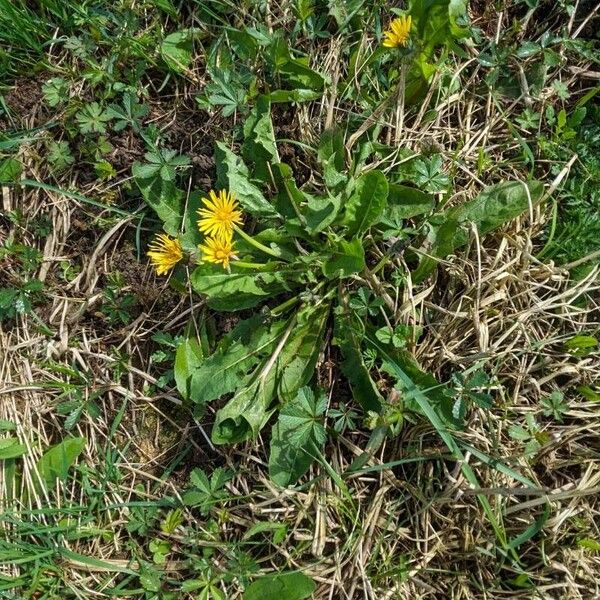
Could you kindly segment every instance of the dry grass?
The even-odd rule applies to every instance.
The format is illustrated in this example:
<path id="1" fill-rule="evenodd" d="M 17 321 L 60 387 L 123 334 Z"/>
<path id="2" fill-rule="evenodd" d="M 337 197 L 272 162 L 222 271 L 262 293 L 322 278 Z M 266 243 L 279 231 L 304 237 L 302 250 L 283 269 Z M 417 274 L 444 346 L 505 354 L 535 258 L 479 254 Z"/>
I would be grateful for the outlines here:
<path id="1" fill-rule="evenodd" d="M 13 540 L 18 522 L 41 528 L 68 517 L 79 531 L 94 527 L 94 536 L 58 536 L 63 546 L 79 555 L 57 557 L 65 597 L 98 598 L 122 576 L 119 570 L 139 568 L 132 555 L 131 533 L 126 529 L 133 501 L 159 502 L 165 496 L 179 497 L 191 466 L 228 463 L 237 474 L 227 487 L 234 498 L 218 516 L 219 540 L 189 511 L 175 533 L 161 535 L 181 551 L 193 544 L 217 547 L 214 562 L 224 568 L 226 553 L 257 520 L 288 524 L 286 540 L 258 552 L 262 570 L 286 564 L 312 575 L 318 583 L 317 599 L 452 598 L 460 599 L 545 598 L 589 599 L 600 597 L 600 587 L 594 574 L 600 569 L 600 555 L 577 544 L 581 538 L 600 540 L 600 412 L 597 404 L 572 393 L 577 386 L 595 384 L 600 374 L 600 356 L 575 357 L 563 344 L 578 333 L 597 333 L 600 326 L 599 266 L 580 281 L 572 281 L 567 270 L 535 259 L 536 241 L 547 218 L 545 205 L 482 241 L 473 230 L 468 247 L 443 262 L 434 281 L 390 291 L 398 321 L 424 326 L 426 335 L 413 350 L 423 369 L 443 378 L 481 362 L 495 378 L 495 406 L 491 411 L 475 410 L 459 439 L 533 480 L 536 488 L 528 488 L 468 452 L 467 457 L 510 541 L 539 519 L 540 531 L 515 549 L 521 564 L 501 557 L 494 534 L 472 489 L 430 425 L 409 422 L 398 438 L 384 443 L 362 472 L 344 478 L 345 490 L 327 476 L 324 467 L 313 468 L 314 484 L 295 490 L 276 489 L 265 474 L 268 439 L 243 447 L 214 450 L 202 428 L 212 419 L 194 420 L 172 391 L 147 393 L 147 386 L 156 384 L 157 371 L 151 360 L 152 334 L 162 330 L 176 334 L 188 318 L 201 319 L 204 306 L 198 298 L 174 296 L 163 281 L 157 281 L 128 245 L 136 230 L 133 217 L 115 218 L 101 231 L 89 225 L 90 209 L 76 200 L 48 190 L 3 188 L 3 211 L 21 210 L 25 218 L 25 236 L 45 257 L 36 276 L 49 284 L 50 296 L 38 315 L 54 335 L 43 335 L 35 318 L 24 316 L 0 331 L 0 418 L 16 423 L 18 436 L 27 446 L 18 496 L 24 499 L 2 527 L 5 540 Z M 424 112 L 391 107 L 381 114 L 382 139 L 398 140 L 401 147 L 417 151 L 433 143 L 456 173 L 457 191 L 450 201 L 458 204 L 499 179 L 523 179 L 515 157 L 521 150 L 504 123 L 515 105 L 500 105 L 488 94 L 480 94 L 474 57 L 458 65 L 448 65 L 453 81 L 442 88 L 431 87 L 437 118 L 426 121 Z M 35 465 L 45 448 L 64 437 L 64 419 L 56 410 L 68 377 L 56 365 L 68 366 L 83 375 L 79 388 L 87 399 L 98 391 L 99 417 L 84 415 L 71 432 L 88 440 L 77 478 L 41 495 Z M 97 310 L 109 272 L 124 271 L 128 289 L 144 296 L 133 323 L 111 327 Z M 320 106 L 296 112 L 295 122 L 307 141 L 315 139 L 321 126 L 346 121 L 347 111 L 333 87 Z M 358 432 L 330 442 L 325 452 L 332 470 L 342 474 L 365 447 L 369 432 Z M 531 459 L 524 456 L 524 444 L 509 435 L 511 425 L 524 425 L 526 414 L 534 415 L 550 438 Z M 563 422 L 542 417 L 540 401 L 558 389 L 570 398 Z M 334 38 L 324 50 L 323 65 L 335 83 L 340 77 L 340 41 Z M 35 149 L 24 147 L 27 176 L 44 183 L 50 176 L 39 166 Z M 27 231 L 27 223 L 43 214 L 52 222 L 51 234 L 42 242 Z M 588 64 L 558 73 L 573 87 L 583 83 Z M 183 553 L 164 567 L 174 580 L 189 568 Z M 100 200 L 120 189 L 116 186 L 78 188 L 79 192 Z M 68 283 L 60 278 L 60 262 L 77 263 L 81 272 Z M 506 586 L 524 572 L 536 590 Z M 16 562 L 0 572 L 14 578 L 27 569 Z M 8 477 L 0 476 L 0 499 L 7 496 Z M 489 169 L 479 172 L 480 152 L 488 158 Z M 508 26 L 505 15 L 498 14 L 496 32 Z M 40 536 L 21 532 L 22 539 L 35 545 Z M 80 557 L 100 558 L 105 565 L 91 564 Z M 105 467 L 108 454 L 119 475 Z M 44 511 L 51 506 L 58 508 L 58 515 Z"/>

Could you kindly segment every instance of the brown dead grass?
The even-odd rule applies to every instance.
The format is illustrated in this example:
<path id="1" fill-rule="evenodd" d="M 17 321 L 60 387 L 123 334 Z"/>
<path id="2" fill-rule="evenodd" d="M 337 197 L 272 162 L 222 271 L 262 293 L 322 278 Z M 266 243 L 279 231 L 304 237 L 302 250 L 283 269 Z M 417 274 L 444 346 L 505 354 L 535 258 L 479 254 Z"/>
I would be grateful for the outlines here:
<path id="1" fill-rule="evenodd" d="M 482 241 L 473 230 L 468 247 L 442 263 L 435 281 L 388 292 L 395 300 L 398 320 L 424 326 L 426 334 L 414 353 L 424 369 L 444 378 L 481 360 L 497 378 L 496 403 L 492 411 L 474 411 L 460 439 L 534 480 L 534 490 L 466 455 L 509 538 L 517 536 L 548 510 L 540 532 L 517 549 L 521 564 L 536 590 L 511 588 L 506 583 L 519 574 L 512 563 L 499 559 L 495 537 L 473 491 L 455 462 L 437 458 L 447 450 L 427 423 L 408 424 L 398 439 L 387 442 L 368 463 L 370 467 L 408 459 L 412 461 L 347 477 L 345 494 L 326 476 L 307 489 L 277 490 L 266 476 L 267 439 L 245 447 L 214 450 L 202 425 L 190 417 L 173 391 L 148 395 L 147 384 L 157 383 L 150 362 L 151 335 L 157 331 L 179 332 L 187 320 L 200 318 L 204 303 L 192 295 L 174 299 L 157 312 L 158 298 L 170 293 L 164 280 L 156 280 L 147 267 L 135 267 L 130 286 L 134 293 L 145 288 L 152 298 L 129 326 L 109 327 L 97 313 L 106 276 L 131 255 L 130 246 L 135 224 L 132 218 L 115 219 L 108 228 L 80 231 L 77 222 L 89 223 L 90 211 L 75 200 L 41 190 L 3 188 L 3 211 L 20 209 L 28 219 L 41 214 L 51 218 L 52 232 L 44 241 L 25 234 L 45 255 L 37 276 L 52 283 L 43 315 L 54 336 L 43 336 L 30 316 L 0 329 L 0 419 L 15 421 L 19 438 L 31 448 L 23 460 L 23 489 L 35 490 L 35 462 L 44 448 L 64 437 L 63 420 L 56 411 L 62 377 L 51 365 L 72 365 L 90 377 L 84 393 L 101 390 L 99 419 L 82 418 L 73 432 L 89 440 L 82 461 L 92 469 L 103 461 L 107 447 L 118 454 L 121 481 L 107 484 L 103 503 L 114 507 L 97 513 L 95 525 L 112 534 L 65 543 L 71 550 L 106 561 L 116 569 L 129 564 L 128 508 L 118 507 L 131 500 L 180 494 L 191 466 L 225 461 L 238 473 L 228 488 L 240 500 L 231 503 L 219 533 L 224 542 L 239 540 L 256 520 L 288 523 L 288 538 L 274 550 L 266 546 L 261 555 L 261 568 L 286 566 L 304 570 L 318 581 L 317 599 L 451 598 L 462 599 L 543 598 L 588 599 L 600 597 L 600 587 L 594 574 L 600 569 L 600 555 L 577 545 L 579 538 L 600 539 L 600 413 L 597 405 L 572 392 L 578 385 L 598 383 L 600 356 L 575 357 L 565 350 L 564 342 L 579 332 L 597 332 L 600 326 L 598 265 L 582 281 L 571 281 L 565 269 L 535 259 L 536 238 L 546 219 L 545 205 Z M 417 151 L 425 143 L 434 142 L 451 164 L 458 164 L 458 187 L 452 203 L 473 197 L 484 185 L 504 179 L 523 178 L 512 158 L 519 149 L 503 122 L 512 104 L 500 106 L 478 88 L 479 69 L 471 59 L 454 71 L 456 85 L 434 97 L 437 119 L 424 123 L 424 110 L 414 114 L 395 107 L 383 113 L 383 139 L 398 139 L 401 146 Z M 72 559 L 64 563 L 69 588 L 82 597 L 104 597 L 102 590 L 119 575 Z M 294 115 L 307 141 L 315 140 L 322 126 L 347 120 L 334 86 L 320 105 Z M 509 437 L 510 425 L 523 424 L 525 414 L 534 414 L 551 438 L 531 461 L 523 457 L 523 444 Z M 328 445 L 326 455 L 334 471 L 343 472 L 365 447 L 368 431 L 341 437 Z M 44 497 L 34 493 L 21 511 L 60 502 L 86 502 L 80 485 L 62 487 Z M 555 390 L 565 391 L 570 407 L 562 423 L 541 416 L 540 400 Z M 334 82 L 340 80 L 339 40 L 333 40 L 321 63 Z M 191 444 L 191 458 L 164 481 L 160 477 L 175 453 Z M 81 272 L 68 284 L 58 276 L 61 260 L 76 264 Z M 193 513 L 185 513 L 185 526 L 194 528 L 207 545 L 211 539 Z M 28 176 L 45 182 L 48 174 L 25 155 Z M 477 166 L 480 148 L 491 158 L 490 169 L 478 176 Z M 177 559 L 164 567 L 175 579 L 187 566 Z M 122 377 L 115 377 L 116 351 L 126 357 Z M 575 85 L 582 72 L 562 71 L 565 83 Z M 509 24 L 502 12 L 492 28 L 497 34 Z M 95 198 L 107 191 L 91 185 L 82 191 Z M 114 433 L 110 428 L 124 404 L 124 415 Z M 169 540 L 185 546 L 177 531 Z M 0 477 L 0 499 L 6 490 L 4 478 Z M 21 568 L 15 564 L 6 574 L 17 575 Z M 197 154 L 204 157 L 205 144 L 198 145 Z"/>

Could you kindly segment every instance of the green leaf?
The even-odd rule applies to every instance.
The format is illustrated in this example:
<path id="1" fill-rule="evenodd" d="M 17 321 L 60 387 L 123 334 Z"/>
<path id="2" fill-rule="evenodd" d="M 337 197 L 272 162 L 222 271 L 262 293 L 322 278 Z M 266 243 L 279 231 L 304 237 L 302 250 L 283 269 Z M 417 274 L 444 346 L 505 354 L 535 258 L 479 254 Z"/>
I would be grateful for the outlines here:
<path id="1" fill-rule="evenodd" d="M 250 93 L 248 87 L 251 83 L 235 71 L 216 68 L 211 70 L 212 81 L 207 84 L 204 89 L 204 94 L 196 97 L 196 100 L 201 107 L 205 109 L 213 106 L 221 106 L 223 116 L 229 116 L 240 110 L 245 111 L 245 106 L 247 102 L 247 97 Z"/>
<path id="2" fill-rule="evenodd" d="M 303 600 L 311 597 L 315 590 L 316 586 L 312 579 L 299 572 L 290 572 L 264 576 L 254 581 L 246 590 L 242 600 Z"/>
<path id="3" fill-rule="evenodd" d="M 255 59 L 260 48 L 259 38 L 252 33 L 256 33 L 260 36 L 261 34 L 255 29 L 251 34 L 247 29 L 241 30 L 236 29 L 233 27 L 226 27 L 224 30 L 231 47 L 238 56 L 245 60 L 251 61 Z"/>
<path id="4" fill-rule="evenodd" d="M 337 277 L 348 277 L 355 273 L 361 272 L 365 267 L 365 258 L 363 245 L 361 239 L 355 238 L 351 241 L 340 240 L 335 249 L 324 263 L 322 269 L 325 276 L 330 279 Z"/>
<path id="5" fill-rule="evenodd" d="M 312 0 L 296 0 L 295 11 L 299 20 L 304 24 L 315 12 L 315 7 Z"/>
<path id="6" fill-rule="evenodd" d="M 431 193 L 438 193 L 447 189 L 450 181 L 449 177 L 442 171 L 442 158 L 439 154 L 429 158 L 416 160 L 413 167 L 414 173 L 414 181 L 420 187 Z"/>
<path id="7" fill-rule="evenodd" d="M 177 235 L 182 221 L 183 203 L 184 192 L 176 187 L 175 182 L 177 168 L 186 165 L 189 161 L 186 156 L 176 156 L 176 151 L 163 149 L 148 153 L 144 156 L 148 162 L 144 163 L 135 163 L 132 168 L 132 174 L 145 200 L 155 211 L 164 224 L 165 231 L 171 235 Z"/>
<path id="8" fill-rule="evenodd" d="M 97 102 L 92 102 L 92 103 L 85 105 L 75 116 L 79 129 L 82 134 L 95 133 L 106 133 L 106 124 L 112 118 L 104 108 Z"/>
<path id="9" fill-rule="evenodd" d="M 193 46 L 193 29 L 187 29 L 172 33 L 166 36 L 160 47 L 160 52 L 163 59 L 172 70 L 182 74 L 186 72 L 192 60 Z"/>
<path id="10" fill-rule="evenodd" d="M 468 28 L 466 26 L 468 19 L 468 0 L 449 0 L 448 5 L 448 11 L 452 34 L 453 33 L 457 38 L 469 36 Z"/>
<path id="11" fill-rule="evenodd" d="M 541 199 L 543 192 L 543 184 L 538 181 L 531 181 L 527 183 L 521 182 L 504 182 L 488 187 L 475 199 L 451 209 L 444 213 L 447 218 L 457 221 L 459 225 L 468 226 L 469 223 L 473 223 L 477 226 L 478 232 L 482 236 L 509 222 L 529 209 L 530 205 L 535 206 Z M 454 249 L 468 242 L 468 233 L 461 230 L 456 234 Z"/>
<path id="12" fill-rule="evenodd" d="M 56 552 L 62 557 L 79 564 L 86 565 L 112 573 L 126 573 L 129 575 L 137 575 L 136 571 L 131 570 L 125 566 L 99 559 L 93 556 L 88 555 L 75 552 L 61 545 L 54 550 Z"/>
<path id="13" fill-rule="evenodd" d="M 366 0 L 329 0 L 328 4 L 329 6 L 329 13 L 335 20 L 338 26 L 338 29 L 341 30 L 346 27 L 346 26 L 362 7 Z"/>
<path id="14" fill-rule="evenodd" d="M 45 101 L 51 107 L 56 107 L 68 98 L 69 86 L 68 82 L 62 78 L 58 77 L 56 78 L 52 78 L 48 80 L 43 84 L 42 89 Z"/>
<path id="15" fill-rule="evenodd" d="M 176 236 L 180 227 L 181 219 L 182 202 L 184 194 L 170 181 L 165 180 L 160 177 L 154 177 L 142 179 L 137 171 L 136 165 L 134 165 L 132 171 L 137 184 L 145 200 L 163 222 L 165 231 L 172 236 Z"/>
<path id="16" fill-rule="evenodd" d="M 107 114 L 116 121 L 112 126 L 116 131 L 120 131 L 124 129 L 128 126 L 132 126 L 135 130 L 139 130 L 139 121 L 149 113 L 149 108 L 147 105 L 138 103 L 135 95 L 126 91 L 123 95 L 122 104 L 110 104 L 107 110 Z"/>
<path id="17" fill-rule="evenodd" d="M 600 541 L 596 540 L 592 538 L 582 538 L 577 541 L 577 545 L 582 548 L 587 549 L 598 552 L 600 552 Z"/>
<path id="18" fill-rule="evenodd" d="M 251 437 L 255 437 L 271 416 L 273 410 L 271 406 L 277 394 L 283 399 L 288 399 L 294 396 L 298 390 L 309 381 L 313 373 L 321 343 L 323 331 L 330 308 L 324 304 L 317 308 L 310 306 L 303 307 L 290 322 L 281 336 L 273 352 L 265 358 L 239 388 L 233 397 L 217 414 L 212 434 L 213 442 L 217 444 L 238 442 Z"/>
<path id="19" fill-rule="evenodd" d="M 380 308 L 386 304 L 383 298 L 373 295 L 369 289 L 365 287 L 360 287 L 356 292 L 352 294 L 348 302 L 348 306 L 354 314 L 364 317 L 368 315 L 375 316 L 380 312 Z"/>
<path id="20" fill-rule="evenodd" d="M 345 150 L 343 133 L 341 129 L 337 128 L 327 130 L 322 134 L 317 151 L 317 157 L 322 167 L 325 181 L 328 188 L 333 189 L 346 181 L 346 176 L 344 172 L 346 167 L 345 162 Z"/>
<path id="21" fill-rule="evenodd" d="M 406 338 L 401 331 L 397 331 L 389 326 L 387 325 L 375 331 L 375 337 L 381 342 L 385 345 L 391 345 L 397 348 L 403 348 L 406 344 Z"/>
<path id="22" fill-rule="evenodd" d="M 76 161 L 70 149 L 68 141 L 62 141 L 58 142 L 50 141 L 48 144 L 48 151 L 47 158 L 49 162 L 57 172 L 64 170 Z"/>
<path id="23" fill-rule="evenodd" d="M 306 89 L 294 89 L 292 90 L 275 90 L 268 95 L 269 99 L 272 103 L 305 102 L 320 99 L 322 96 L 322 91 L 318 91 Z"/>
<path id="24" fill-rule="evenodd" d="M 276 391 L 276 383 L 272 374 L 274 367 L 270 367 L 264 378 L 259 372 L 247 379 L 246 383 L 241 385 L 231 399 L 217 414 L 215 423 L 211 435 L 213 443 L 218 444 L 233 443 L 255 438 L 273 413 L 271 407 Z"/>
<path id="25" fill-rule="evenodd" d="M 288 401 L 281 410 L 276 424 L 273 429 L 270 446 L 269 473 L 272 480 L 277 484 L 283 487 L 295 483 L 308 469 L 313 461 L 315 450 L 320 453 L 324 445 L 327 436 L 323 423 L 323 417 L 327 404 L 327 399 L 321 391 L 317 398 L 309 387 L 303 387 L 298 392 L 296 396 Z"/>
<path id="26" fill-rule="evenodd" d="M 68 438 L 48 449 L 37 463 L 37 470 L 44 482 L 49 486 L 53 485 L 57 478 L 64 482 L 67 478 L 69 469 L 83 450 L 87 442 L 85 438 L 80 437 L 78 438 Z"/>
<path id="27" fill-rule="evenodd" d="M 519 535 L 509 541 L 509 546 L 514 549 L 515 549 L 530 540 L 540 532 L 550 517 L 550 504 L 547 503 L 542 514 L 528 527 Z"/>
<path id="28" fill-rule="evenodd" d="M 518 425 L 511 425 L 508 429 L 509 436 L 513 439 L 521 441 L 525 441 L 529 440 L 532 436 L 526 429 Z"/>
<path id="29" fill-rule="evenodd" d="M 309 89 L 315 91 L 321 91 L 325 84 L 325 78 L 308 66 L 308 59 L 294 58 L 290 54 L 288 41 L 281 35 L 276 35 L 270 46 L 270 52 L 267 57 L 270 61 L 273 69 L 277 73 L 289 84 L 292 89 Z"/>
<path id="30" fill-rule="evenodd" d="M 178 14 L 177 10 L 171 2 L 170 0 L 153 0 L 154 5 L 170 16 L 174 19 L 178 19 Z"/>
<path id="31" fill-rule="evenodd" d="M 257 315 L 239 323 L 232 331 L 224 336 L 220 341 L 216 351 L 199 364 L 192 374 L 190 389 L 190 398 L 197 403 L 205 403 L 232 392 L 244 382 L 250 370 L 266 355 L 272 352 L 277 341 L 283 330 L 285 322 L 279 321 L 267 325 L 263 316 Z M 214 377 L 217 372 L 219 377 Z"/>
<path id="32" fill-rule="evenodd" d="M 532 41 L 525 41 L 520 45 L 515 54 L 519 58 L 523 59 L 528 58 L 540 52 L 541 48 L 540 44 Z"/>
<path id="33" fill-rule="evenodd" d="M 335 342 L 339 347 L 342 353 L 343 359 L 340 366 L 350 385 L 354 399 L 358 402 L 365 411 L 372 411 L 379 412 L 383 403 L 383 399 L 371 377 L 369 371 L 364 362 L 361 350 L 361 339 L 363 335 L 359 329 L 359 322 L 353 317 L 348 309 L 343 306 L 343 310 L 336 312 L 334 333 L 335 337 Z"/>
<path id="34" fill-rule="evenodd" d="M 203 242 L 204 238 L 198 227 L 199 216 L 197 210 L 204 206 L 202 199 L 205 195 L 203 192 L 195 191 L 189 194 L 181 226 L 183 230 L 179 237 L 181 243 L 184 250 L 191 253 L 195 253 L 199 244 Z"/>
<path id="35" fill-rule="evenodd" d="M 244 534 L 242 539 L 245 540 L 251 539 L 261 533 L 273 533 L 273 543 L 277 543 L 276 540 L 284 541 L 287 530 L 287 525 L 284 523 L 280 523 L 272 521 L 258 521 L 253 524 Z"/>
<path id="36" fill-rule="evenodd" d="M 296 219 L 298 213 L 302 211 L 302 205 L 306 203 L 311 197 L 300 190 L 297 186 L 291 167 L 284 163 L 272 163 L 271 170 L 275 185 L 277 189 L 277 194 L 274 201 L 277 212 L 286 218 L 286 226 L 289 222 L 289 219 Z"/>
<path id="37" fill-rule="evenodd" d="M 300 387 L 309 382 L 313 375 L 321 345 L 323 333 L 329 313 L 329 306 L 325 303 L 318 307 L 307 307 L 298 313 L 297 329 L 293 333 L 289 340 L 284 353 L 285 360 L 278 368 L 278 384 L 277 391 L 279 399 L 284 402 L 294 397 Z"/>
<path id="38" fill-rule="evenodd" d="M 185 505 L 199 508 L 201 513 L 205 515 L 209 513 L 211 508 L 220 501 L 228 497 L 228 493 L 224 487 L 227 482 L 234 476 L 230 470 L 219 467 L 212 472 L 210 479 L 203 470 L 197 468 L 192 471 L 190 475 L 190 482 L 193 487 L 185 492 L 182 499 Z"/>
<path id="39" fill-rule="evenodd" d="M 583 385 L 577 387 L 577 392 L 585 398 L 590 401 L 596 402 L 600 402 L 600 394 L 591 387 Z"/>
<path id="40" fill-rule="evenodd" d="M 440 226 L 430 228 L 428 235 L 429 248 L 421 258 L 420 263 L 411 276 L 413 282 L 419 283 L 425 280 L 435 269 L 439 261 L 438 259 L 448 256 L 455 249 L 458 224 L 457 220 L 447 217 Z"/>
<path id="41" fill-rule="evenodd" d="M 236 155 L 222 142 L 216 142 L 215 158 L 217 165 L 217 184 L 219 188 L 228 190 L 234 193 L 240 204 L 245 211 L 257 217 L 277 217 L 277 212 L 264 196 L 258 187 L 250 181 L 248 168 L 241 159 Z"/>
<path id="42" fill-rule="evenodd" d="M 416 34 L 419 50 L 414 57 L 406 80 L 405 103 L 414 103 L 423 97 L 428 87 L 428 83 L 435 72 L 436 67 L 432 60 L 435 49 L 440 46 L 450 47 L 456 51 L 457 47 L 455 39 L 469 36 L 468 17 L 465 0 L 414 0 L 410 5 L 410 12 L 413 22 L 413 30 Z"/>
<path id="43" fill-rule="evenodd" d="M 402 219 L 406 219 L 430 212 L 434 206 L 434 200 L 432 196 L 418 189 L 403 185 L 395 184 L 389 184 L 389 194 L 387 199 L 388 211 L 395 217 Z"/>
<path id="44" fill-rule="evenodd" d="M 419 32 L 419 37 L 424 48 L 423 55 L 428 56 L 435 47 L 452 42 L 454 37 L 463 37 L 468 35 L 468 30 L 465 26 L 467 17 L 467 0 L 437 0 L 433 1 L 421 0 L 415 0 L 411 5 L 411 14 L 413 18 L 415 29 Z"/>
<path id="45" fill-rule="evenodd" d="M 193 338 L 187 338 L 177 347 L 174 365 L 174 376 L 178 391 L 186 399 L 190 397 L 190 379 L 197 368 L 201 365 L 203 357 L 202 349 L 197 339 Z"/>
<path id="46" fill-rule="evenodd" d="M 253 174 L 255 178 L 267 183 L 271 181 L 268 165 L 272 163 L 280 163 L 270 111 L 270 102 L 266 96 L 260 96 L 257 100 L 255 105 L 244 123 L 244 143 L 242 147 L 242 154 L 245 161 L 254 164 Z"/>
<path id="47" fill-rule="evenodd" d="M 19 443 L 18 438 L 14 437 L 8 437 L 6 438 L 0 438 L 0 460 L 12 459 L 23 455 L 27 453 L 27 445 Z"/>
<path id="48" fill-rule="evenodd" d="M 584 357 L 595 352 L 599 346 L 599 342 L 596 337 L 587 335 L 576 335 L 565 342 L 564 346 L 567 351 L 571 352 L 574 356 Z"/>
<path id="49" fill-rule="evenodd" d="M 291 86 L 297 89 L 311 89 L 316 92 L 322 90 L 325 84 L 325 80 L 323 76 L 309 67 L 301 59 L 291 59 L 285 64 L 280 66 L 278 70 L 280 74 L 284 77 Z"/>
<path id="50" fill-rule="evenodd" d="M 158 570 L 144 566 L 144 567 L 140 569 L 139 580 L 141 586 L 146 592 L 155 593 L 160 591 L 161 585 L 161 580 L 160 573 Z"/>
<path id="51" fill-rule="evenodd" d="M 18 181 L 21 175 L 22 171 L 22 167 L 21 163 L 17 160 L 13 158 L 6 158 L 0 161 L 0 182 L 11 182 Z"/>
<path id="52" fill-rule="evenodd" d="M 330 196 L 320 197 L 308 196 L 306 206 L 304 210 L 305 219 L 308 232 L 313 236 L 322 231 L 336 220 L 341 207 L 341 195 Z"/>
<path id="53" fill-rule="evenodd" d="M 360 235 L 379 219 L 385 208 L 389 189 L 387 180 L 382 171 L 372 170 L 357 178 L 355 190 L 346 203 L 342 224 L 346 226 L 350 236 Z"/>
<path id="54" fill-rule="evenodd" d="M 457 429 L 463 425 L 462 421 L 453 414 L 454 402 L 452 398 L 452 388 L 446 384 L 442 384 L 432 375 L 422 370 L 415 358 L 410 352 L 402 349 L 389 348 L 385 351 L 392 360 L 395 366 L 391 367 L 387 360 L 382 363 L 382 371 L 386 372 L 393 376 L 398 372 L 394 369 L 400 368 L 405 375 L 411 380 L 412 384 L 427 400 L 445 426 Z M 403 401 L 407 409 L 422 415 L 421 407 L 411 394 L 406 394 Z M 371 343 L 375 342 L 370 335 L 366 339 Z"/>
<path id="55" fill-rule="evenodd" d="M 208 303 L 211 308 L 224 311 L 235 311 L 253 307 L 271 297 L 281 293 L 287 289 L 285 271 L 250 273 L 246 270 L 242 272 L 233 272 L 229 273 L 223 269 L 209 265 L 200 265 L 191 273 L 190 282 L 197 293 L 205 294 L 208 298 Z"/>

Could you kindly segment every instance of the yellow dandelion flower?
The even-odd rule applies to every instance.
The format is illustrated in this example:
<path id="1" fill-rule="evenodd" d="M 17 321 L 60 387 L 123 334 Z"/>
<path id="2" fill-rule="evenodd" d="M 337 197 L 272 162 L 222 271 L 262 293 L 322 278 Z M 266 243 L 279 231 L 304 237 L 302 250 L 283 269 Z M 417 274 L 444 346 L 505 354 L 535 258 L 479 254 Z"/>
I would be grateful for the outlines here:
<path id="1" fill-rule="evenodd" d="M 211 263 L 218 264 L 222 264 L 224 268 L 228 268 L 231 259 L 236 259 L 237 257 L 234 252 L 234 244 L 231 239 L 226 239 L 207 237 L 204 244 L 200 244 L 199 247 L 202 253 L 202 260 Z"/>
<path id="2" fill-rule="evenodd" d="M 409 40 L 412 20 L 410 16 L 402 16 L 393 20 L 390 24 L 390 29 L 384 32 L 385 39 L 383 42 L 383 46 L 389 48 L 405 47 Z"/>
<path id="3" fill-rule="evenodd" d="M 152 264 L 156 269 L 157 275 L 167 274 L 175 265 L 183 259 L 183 251 L 180 243 L 178 239 L 171 238 L 167 235 L 163 234 L 158 234 L 150 244 L 147 254 L 150 258 Z"/>
<path id="4" fill-rule="evenodd" d="M 225 240 L 232 238 L 234 224 L 242 225 L 242 213 L 238 208 L 238 204 L 233 194 L 229 193 L 225 190 L 221 190 L 218 194 L 212 190 L 209 193 L 209 198 L 202 198 L 205 207 L 198 210 L 198 214 L 201 218 L 198 222 L 198 226 L 201 232 L 206 235 Z"/>

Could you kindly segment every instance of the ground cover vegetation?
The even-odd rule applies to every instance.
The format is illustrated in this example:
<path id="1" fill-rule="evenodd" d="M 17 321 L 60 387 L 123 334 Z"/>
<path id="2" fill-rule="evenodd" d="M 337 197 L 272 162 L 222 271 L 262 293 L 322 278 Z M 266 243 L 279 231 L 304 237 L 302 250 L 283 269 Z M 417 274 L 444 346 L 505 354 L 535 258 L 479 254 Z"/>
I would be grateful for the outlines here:
<path id="1" fill-rule="evenodd" d="M 598 4 L 594 2 L 423 0 L 393 3 L 331 0 L 55 1 L 0 0 L 0 538 L 0 598 L 294 599 L 311 598 L 592 598 L 600 595 L 595 572 L 599 565 L 600 419 L 600 138 Z"/>

